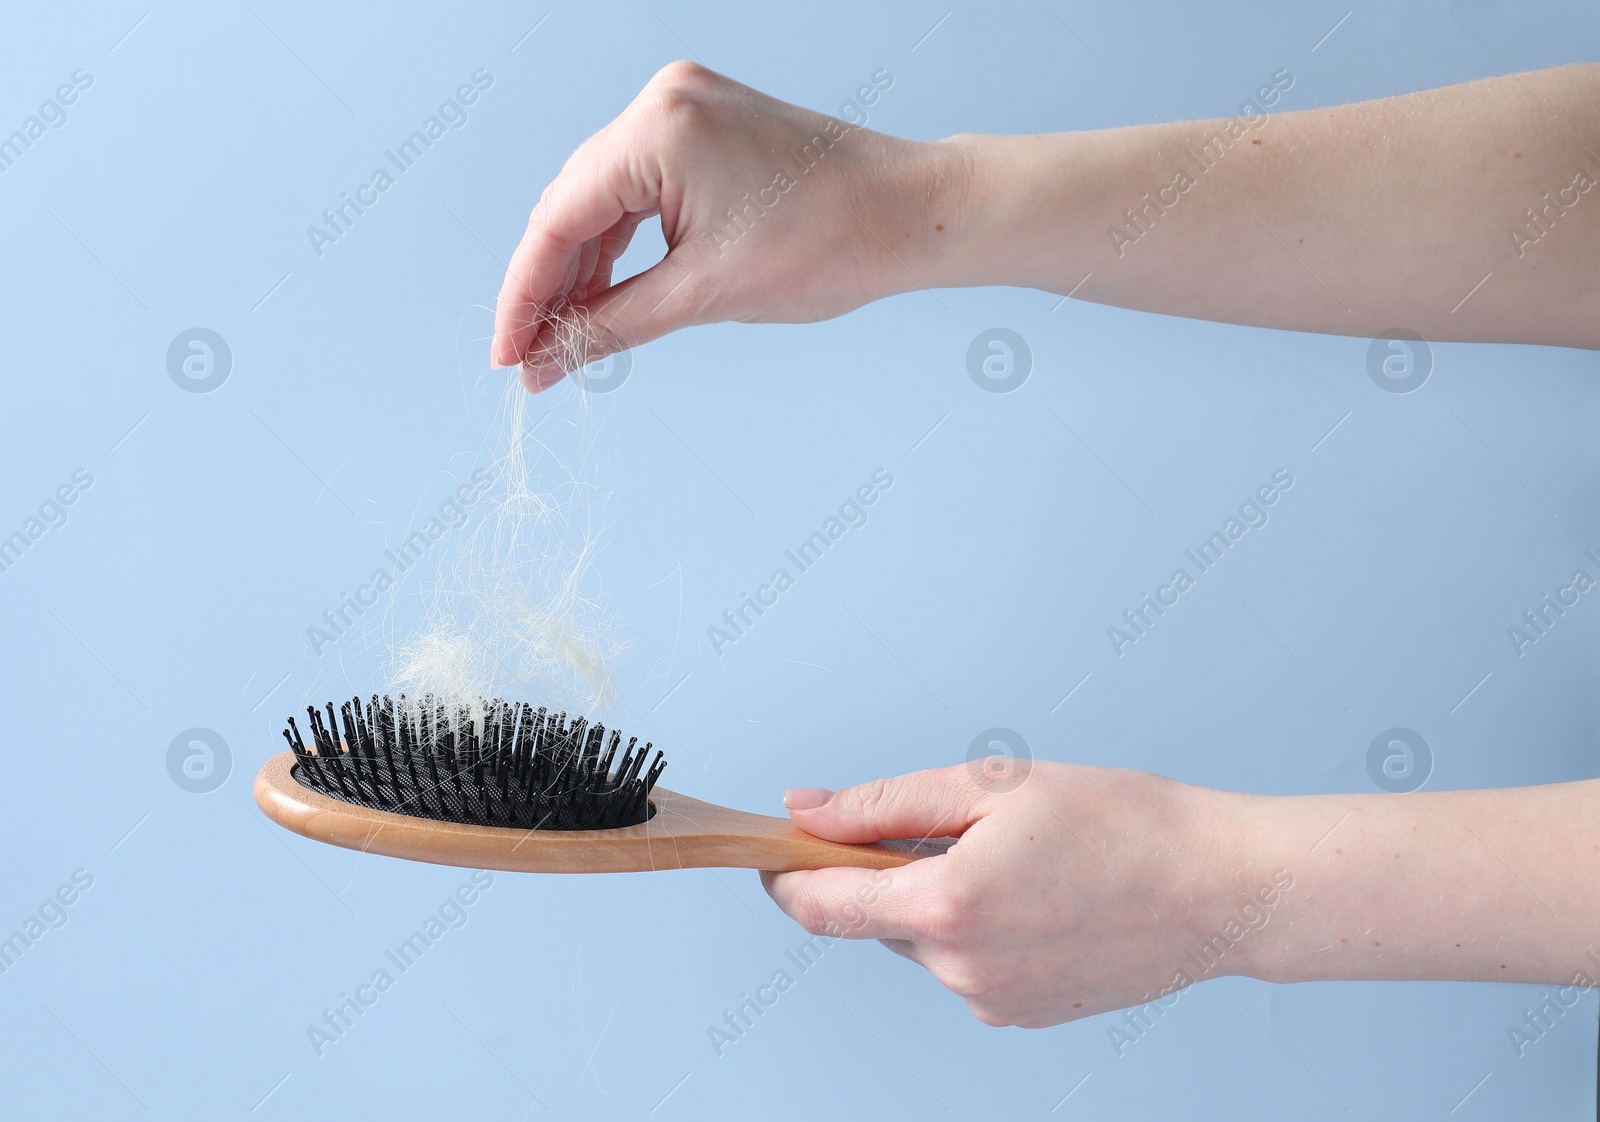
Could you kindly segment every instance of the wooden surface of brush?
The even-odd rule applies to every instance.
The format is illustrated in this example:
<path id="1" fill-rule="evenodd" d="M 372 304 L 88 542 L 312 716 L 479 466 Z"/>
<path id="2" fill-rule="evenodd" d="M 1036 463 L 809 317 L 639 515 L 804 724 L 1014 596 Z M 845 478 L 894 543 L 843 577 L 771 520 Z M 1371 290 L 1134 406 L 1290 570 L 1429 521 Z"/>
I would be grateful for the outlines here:
<path id="1" fill-rule="evenodd" d="M 806 834 L 786 819 L 756 814 L 715 805 L 657 787 L 648 795 L 655 813 L 643 823 L 617 828 L 590 830 L 530 829 L 433 820 L 354 804 L 312 790 L 292 776 L 296 754 L 286 751 L 268 760 L 255 779 L 254 794 L 262 810 L 277 824 L 314 840 L 374 854 L 438 864 L 506 871 L 567 873 L 640 871 L 705 867 L 733 867 L 780 871 L 829 867 L 892 868 L 943 850 L 948 842 L 844 844 Z"/>

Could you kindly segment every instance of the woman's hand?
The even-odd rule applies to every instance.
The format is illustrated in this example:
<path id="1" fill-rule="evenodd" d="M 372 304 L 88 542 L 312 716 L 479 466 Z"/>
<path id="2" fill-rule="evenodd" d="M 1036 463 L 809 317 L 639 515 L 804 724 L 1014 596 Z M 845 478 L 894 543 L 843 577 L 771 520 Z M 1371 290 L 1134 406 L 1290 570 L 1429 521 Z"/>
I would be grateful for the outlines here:
<path id="1" fill-rule="evenodd" d="M 887 872 L 841 868 L 762 875 L 764 886 L 781 908 L 813 934 L 877 939 L 926 968 L 987 1024 L 1041 1027 L 1150 1001 L 1198 980 L 1203 971 L 1192 955 L 1241 909 L 1234 890 L 1233 795 L 1190 786 L 1143 772 L 1055 763 L 1010 761 L 1005 773 L 980 770 L 977 764 L 920 772 L 839 791 L 793 790 L 785 797 L 794 822 L 810 833 L 837 841 L 863 843 L 892 838 L 959 837 L 948 851 Z M 1243 972 L 1246 960 L 1242 953 L 1221 955 L 1207 977 Z"/>
<path id="2" fill-rule="evenodd" d="M 688 325 L 721 321 L 806 322 L 832 317 L 885 295 L 918 287 L 935 236 L 941 241 L 962 160 L 950 147 L 896 139 L 778 101 L 691 63 L 677 62 L 658 72 L 622 114 L 578 149 L 534 207 L 499 294 L 492 359 L 499 366 L 521 363 L 527 388 L 540 391 L 584 363 Z M 661 263 L 613 286 L 612 269 L 640 222 L 658 213 L 669 251 Z M 893 84 L 893 76 L 879 70 L 873 84 L 881 91 Z"/>
<path id="3" fill-rule="evenodd" d="M 785 795 L 795 823 L 817 836 L 850 843 L 950 835 L 960 839 L 945 853 L 885 872 L 841 868 L 763 875 L 763 883 L 781 908 L 814 934 L 875 939 L 926 967 L 987 1024 L 1038 1027 L 1165 998 L 1206 978 L 1240 974 L 1277 982 L 1343 979 L 1533 982 L 1562 987 L 1560 1000 L 1600 984 L 1600 880 L 1593 871 L 1600 844 L 1600 779 L 1514 789 L 1260 797 L 1194 787 L 1142 772 L 1054 763 L 1007 761 L 1014 772 L 989 773 L 972 764 L 881 780 L 838 792 L 798 790 Z"/>

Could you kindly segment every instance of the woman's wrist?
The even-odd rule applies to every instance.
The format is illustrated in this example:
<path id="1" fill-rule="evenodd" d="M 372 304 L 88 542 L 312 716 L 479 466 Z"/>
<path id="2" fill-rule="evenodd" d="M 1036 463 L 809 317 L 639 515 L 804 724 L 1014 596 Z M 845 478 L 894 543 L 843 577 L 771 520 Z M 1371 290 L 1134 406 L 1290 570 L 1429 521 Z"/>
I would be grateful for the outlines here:
<path id="1" fill-rule="evenodd" d="M 933 230 L 927 243 L 926 282 L 932 287 L 975 287 L 995 284 L 1024 285 L 1026 268 L 1022 256 L 1028 249 L 1021 236 L 1023 200 L 1038 169 L 1013 158 L 1017 139 L 964 133 L 927 145 L 928 198 L 932 202 Z"/>
<path id="2" fill-rule="evenodd" d="M 934 287 L 1017 286 L 1065 293 L 1094 268 L 1093 260 L 1104 256 L 1104 224 L 1097 198 L 1106 188 L 1096 180 L 1110 175 L 1105 166 L 1119 158 L 1107 132 L 1023 136 L 956 135 L 926 146 L 936 151 L 935 165 L 939 167 L 945 230 L 932 241 L 927 283 Z"/>
<path id="3" fill-rule="evenodd" d="M 1169 890 L 1169 905 L 1160 918 L 1176 928 L 1173 935 L 1184 943 L 1176 966 L 1194 982 L 1230 975 L 1261 977 L 1279 968 L 1276 936 L 1288 924 L 1284 917 L 1300 881 L 1274 848 L 1265 819 L 1273 799 L 1201 787 L 1187 787 L 1186 808 L 1174 822 L 1178 839 L 1173 848 L 1172 870 L 1182 885 Z"/>
<path id="4" fill-rule="evenodd" d="M 1251 899 L 1257 906 L 1244 916 L 1249 930 L 1239 942 L 1235 974 L 1281 983 L 1299 980 L 1297 956 L 1312 910 L 1307 907 L 1308 877 L 1304 851 L 1313 843 L 1302 840 L 1303 816 L 1292 804 L 1303 801 L 1292 797 L 1228 793 L 1222 812 L 1229 818 L 1229 864 L 1224 873 L 1226 899 L 1241 902 Z"/>

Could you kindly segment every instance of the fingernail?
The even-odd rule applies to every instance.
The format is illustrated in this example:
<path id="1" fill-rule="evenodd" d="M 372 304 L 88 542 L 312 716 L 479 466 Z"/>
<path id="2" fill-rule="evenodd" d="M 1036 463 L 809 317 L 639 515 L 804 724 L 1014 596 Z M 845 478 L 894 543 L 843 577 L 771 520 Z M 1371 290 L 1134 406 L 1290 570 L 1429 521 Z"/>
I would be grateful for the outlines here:
<path id="1" fill-rule="evenodd" d="M 807 810 L 821 807 L 831 799 L 833 792 L 823 788 L 798 788 L 786 790 L 783 795 L 783 805 L 789 810 Z"/>

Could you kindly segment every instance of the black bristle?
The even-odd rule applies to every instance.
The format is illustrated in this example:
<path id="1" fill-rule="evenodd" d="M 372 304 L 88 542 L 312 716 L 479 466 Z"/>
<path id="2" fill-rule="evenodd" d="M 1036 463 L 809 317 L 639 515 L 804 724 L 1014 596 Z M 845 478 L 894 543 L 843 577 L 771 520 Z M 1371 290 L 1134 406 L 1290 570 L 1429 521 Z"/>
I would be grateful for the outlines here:
<path id="1" fill-rule="evenodd" d="M 307 772 L 307 776 L 311 786 L 320 787 L 319 777 L 311 771 L 312 763 L 315 757 L 306 750 L 291 717 L 289 721 L 289 726 L 283 730 L 283 735 L 298 763 Z"/>
<path id="2" fill-rule="evenodd" d="M 390 795 L 396 803 L 403 801 L 408 791 L 401 784 L 401 770 L 396 761 L 405 759 L 407 735 L 408 713 L 406 698 L 402 695 L 395 713 L 391 739 L 385 745 L 383 751 L 383 764 L 390 787 Z"/>
<path id="3" fill-rule="evenodd" d="M 408 775 L 414 788 L 420 792 L 432 790 L 424 784 L 428 782 L 424 776 L 424 771 L 418 767 L 418 757 L 425 757 L 431 764 L 431 758 L 427 749 L 425 713 L 419 712 L 417 724 L 413 732 L 413 751 L 406 755 Z M 434 806 L 439 806 L 436 793 L 433 797 Z"/>
<path id="4" fill-rule="evenodd" d="M 612 729 L 608 747 L 604 757 L 599 763 L 598 770 L 602 775 L 610 772 L 612 763 L 621 739 L 621 735 L 619 731 Z"/>
<path id="5" fill-rule="evenodd" d="M 350 703 L 345 703 L 341 706 L 340 715 L 343 719 L 343 738 L 348 752 L 358 760 L 362 754 L 352 717 Z M 333 730 L 337 736 L 338 725 L 333 725 Z M 330 706 L 330 722 L 331 720 L 331 704 Z"/>
<path id="6" fill-rule="evenodd" d="M 514 769 L 513 747 L 516 727 L 514 713 L 508 720 L 504 702 L 496 702 L 501 708 L 497 739 L 495 764 L 499 775 L 499 795 L 502 803 L 509 803 L 511 796 L 511 782 Z"/>
<path id="7" fill-rule="evenodd" d="M 635 752 L 636 738 L 630 740 L 629 748 L 624 761 L 625 766 L 619 769 L 619 781 L 632 783 L 637 777 L 638 773 L 644 762 L 650 746 L 648 745 L 641 751 Z"/>
<path id="8" fill-rule="evenodd" d="M 516 763 L 517 778 L 524 792 L 530 786 L 532 772 L 532 764 L 535 754 L 535 742 L 538 728 L 542 728 L 543 710 L 539 710 L 537 726 L 531 706 L 523 706 L 517 744 L 518 759 Z"/>
<path id="9" fill-rule="evenodd" d="M 461 769 L 462 765 L 455 751 L 455 727 L 449 711 L 441 710 L 441 733 L 437 748 L 437 752 L 440 766 L 440 774 L 436 790 L 452 804 L 458 800 Z"/>
<path id="10" fill-rule="evenodd" d="M 388 776 L 391 799 L 402 801 L 407 793 L 416 790 L 416 782 L 408 772 L 414 768 L 416 749 L 415 727 L 409 708 L 405 708 L 405 699 L 401 697 L 402 707 L 397 724 L 396 740 L 388 764 Z"/>
<path id="11" fill-rule="evenodd" d="M 630 738 L 624 751 L 621 732 L 521 703 L 493 700 L 474 710 L 447 707 L 430 696 L 419 699 L 374 697 L 365 705 L 356 697 L 336 714 L 331 702 L 324 713 L 308 707 L 312 744 L 307 746 L 292 718 L 284 735 L 296 758 L 294 774 L 302 784 L 345 802 L 423 818 L 520 829 L 591 830 L 637 825 L 654 814 L 648 798 L 665 764 L 660 752 L 644 771 L 651 746 Z"/>
<path id="12" fill-rule="evenodd" d="M 316 714 L 315 719 L 319 728 L 323 729 L 329 746 L 328 753 L 335 761 L 336 769 L 343 780 L 346 771 L 350 771 L 350 781 L 356 793 L 360 794 L 362 778 L 359 755 L 352 744 L 341 744 L 333 703 L 326 703 L 327 721 L 323 726 L 320 712 Z"/>
<path id="13" fill-rule="evenodd" d="M 332 793 L 332 785 L 337 785 L 340 794 L 347 797 L 353 794 L 346 778 L 342 760 L 335 742 L 324 727 L 321 715 L 315 707 L 308 706 L 307 710 L 309 726 L 311 730 L 318 763 L 316 771 L 321 772 L 325 787 Z"/>
<path id="14" fill-rule="evenodd" d="M 441 791 L 441 782 L 436 762 L 438 751 L 437 740 L 440 723 L 440 711 L 430 704 L 431 697 L 424 700 L 427 721 L 422 731 L 423 738 L 420 748 L 426 767 L 427 778 L 426 782 L 428 790 L 439 813 L 443 814 L 445 805 Z"/>

